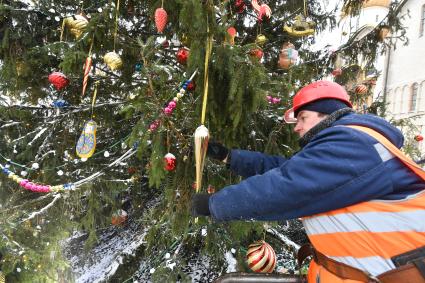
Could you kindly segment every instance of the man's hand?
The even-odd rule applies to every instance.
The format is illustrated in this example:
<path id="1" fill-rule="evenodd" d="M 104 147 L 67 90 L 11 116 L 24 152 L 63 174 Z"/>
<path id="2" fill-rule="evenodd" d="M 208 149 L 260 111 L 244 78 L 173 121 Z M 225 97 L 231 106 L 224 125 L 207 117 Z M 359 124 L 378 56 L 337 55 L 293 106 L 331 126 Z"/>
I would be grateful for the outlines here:
<path id="1" fill-rule="evenodd" d="M 199 216 L 208 216 L 210 215 L 209 206 L 209 202 L 210 194 L 209 194 L 199 193 L 201 194 L 197 194 L 193 195 L 191 205 L 191 210 L 192 216 L 196 217 Z"/>
<path id="2" fill-rule="evenodd" d="M 207 156 L 210 158 L 222 161 L 226 161 L 227 158 L 229 154 L 229 149 L 228 149 L 221 144 L 212 141 L 208 143 Z"/>

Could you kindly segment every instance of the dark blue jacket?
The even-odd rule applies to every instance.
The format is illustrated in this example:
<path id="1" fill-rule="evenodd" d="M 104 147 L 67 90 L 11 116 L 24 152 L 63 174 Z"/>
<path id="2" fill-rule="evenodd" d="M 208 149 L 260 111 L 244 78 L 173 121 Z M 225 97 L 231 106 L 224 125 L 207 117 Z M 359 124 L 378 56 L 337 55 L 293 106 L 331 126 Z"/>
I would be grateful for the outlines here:
<path id="1" fill-rule="evenodd" d="M 218 221 L 243 219 L 268 220 L 282 220 L 307 216 L 336 209 L 365 201 L 376 199 L 385 199 L 390 200 L 401 199 L 424 188 L 424 182 L 398 160 L 373 138 L 363 132 L 340 125 L 360 125 L 369 127 L 381 133 L 399 148 L 403 145 L 403 137 L 400 131 L 384 120 L 375 116 L 350 113 L 337 120 L 332 126 L 321 131 L 299 152 L 289 159 L 277 156 L 271 156 L 256 152 L 241 150 L 231 150 L 231 169 L 238 174 L 247 178 L 241 182 L 224 188 L 210 197 L 209 206 L 212 217 Z"/>

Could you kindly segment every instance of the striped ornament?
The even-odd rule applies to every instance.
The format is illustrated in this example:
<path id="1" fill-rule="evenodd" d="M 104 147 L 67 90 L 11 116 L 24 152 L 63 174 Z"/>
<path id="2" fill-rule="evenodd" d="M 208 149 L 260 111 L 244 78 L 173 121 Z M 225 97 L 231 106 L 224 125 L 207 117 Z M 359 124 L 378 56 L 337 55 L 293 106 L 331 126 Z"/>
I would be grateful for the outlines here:
<path id="1" fill-rule="evenodd" d="M 54 85 L 55 88 L 59 91 L 64 88 L 69 84 L 69 80 L 68 79 L 63 73 L 59 72 L 52 72 L 48 77 L 49 82 Z"/>
<path id="2" fill-rule="evenodd" d="M 368 90 L 367 86 L 363 84 L 360 84 L 356 86 L 355 89 L 355 93 L 358 94 L 363 95 L 367 93 L 368 91 Z"/>
<path id="3" fill-rule="evenodd" d="M 258 242 L 251 244 L 248 249 L 246 258 L 248 266 L 252 270 L 257 273 L 271 273 L 274 269 L 276 265 L 276 256 L 275 252 L 271 246 L 264 241 L 258 241 Z"/>
<path id="4" fill-rule="evenodd" d="M 84 97 L 87 86 L 89 77 L 89 75 L 92 65 L 92 59 L 89 55 L 89 57 L 87 57 L 83 68 L 84 72 L 83 80 L 82 97 L 83 95 Z"/>

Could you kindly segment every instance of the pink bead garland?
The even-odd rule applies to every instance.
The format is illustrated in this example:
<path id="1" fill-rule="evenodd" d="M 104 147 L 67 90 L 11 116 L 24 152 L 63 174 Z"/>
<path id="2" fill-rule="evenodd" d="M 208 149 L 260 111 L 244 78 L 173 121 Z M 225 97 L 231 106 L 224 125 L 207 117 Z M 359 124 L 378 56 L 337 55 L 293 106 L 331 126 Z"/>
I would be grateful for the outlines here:
<path id="1" fill-rule="evenodd" d="M 176 103 L 174 100 L 172 102 L 171 100 L 168 104 L 168 108 L 170 108 L 174 110 L 175 109 L 177 104 Z"/>
<path id="2" fill-rule="evenodd" d="M 165 115 L 170 116 L 172 114 L 173 110 L 172 108 L 166 107 L 163 111 Z"/>
<path id="3" fill-rule="evenodd" d="M 19 182 L 19 186 L 23 187 L 24 189 L 29 190 L 35 192 L 46 192 L 46 193 L 51 191 L 50 186 L 46 185 L 37 184 L 33 183 L 26 179 L 23 180 Z"/>
<path id="4" fill-rule="evenodd" d="M 159 127 L 160 123 L 160 121 L 159 120 L 155 120 L 149 127 L 150 132 L 151 131 L 154 131 Z"/>
<path id="5" fill-rule="evenodd" d="M 279 98 L 275 98 L 271 96 L 268 95 L 266 96 L 269 103 L 273 104 L 277 104 L 281 102 L 281 99 Z"/>

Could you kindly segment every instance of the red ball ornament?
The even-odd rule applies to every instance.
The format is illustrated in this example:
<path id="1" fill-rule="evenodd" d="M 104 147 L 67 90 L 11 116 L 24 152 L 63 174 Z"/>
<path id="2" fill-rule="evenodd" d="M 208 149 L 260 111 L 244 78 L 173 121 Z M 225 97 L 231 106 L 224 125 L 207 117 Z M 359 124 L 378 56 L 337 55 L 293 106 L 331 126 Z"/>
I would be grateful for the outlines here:
<path id="1" fill-rule="evenodd" d="M 155 12 L 155 24 L 157 29 L 159 33 L 162 33 L 164 30 L 167 23 L 167 20 L 168 16 L 166 11 L 162 8 L 157 8 Z"/>
<path id="2" fill-rule="evenodd" d="M 177 59 L 177 61 L 181 64 L 185 65 L 187 62 L 187 61 L 189 54 L 189 50 L 186 48 L 180 48 L 177 53 L 176 55 Z"/>
<path id="3" fill-rule="evenodd" d="M 250 245 L 247 252 L 246 260 L 249 268 L 255 272 L 260 273 L 271 273 L 274 269 L 276 265 L 276 255 L 272 247 L 264 241 L 259 241 Z"/>
<path id="4" fill-rule="evenodd" d="M 421 135 L 419 134 L 415 136 L 415 140 L 419 142 L 422 141 L 423 141 L 424 137 Z"/>
<path id="5" fill-rule="evenodd" d="M 368 91 L 368 90 L 367 86 L 363 84 L 360 84 L 356 86 L 355 89 L 355 93 L 358 94 L 363 95 L 367 93 Z"/>
<path id="6" fill-rule="evenodd" d="M 237 32 L 235 28 L 233 27 L 229 27 L 227 30 L 227 32 L 229 37 L 229 41 L 227 42 L 231 45 L 234 45 L 235 43 L 235 39 Z"/>
<path id="7" fill-rule="evenodd" d="M 135 174 L 137 172 L 137 168 L 133 167 L 129 167 L 127 170 L 128 173 L 131 174 Z"/>
<path id="8" fill-rule="evenodd" d="M 187 85 L 187 91 L 194 91 L 196 87 L 195 83 L 193 82 L 195 81 L 190 81 Z"/>
<path id="9" fill-rule="evenodd" d="M 63 73 L 59 72 L 54 72 L 48 76 L 48 79 L 51 84 L 53 84 L 55 88 L 59 91 L 64 88 L 69 84 L 69 80 L 67 78 Z"/>
<path id="10" fill-rule="evenodd" d="M 211 185 L 208 185 L 207 190 L 208 194 L 212 194 L 215 193 L 215 187 Z"/>
<path id="11" fill-rule="evenodd" d="M 176 157 L 171 153 L 167 153 L 164 157 L 164 169 L 167 171 L 173 171 L 175 169 L 176 165 Z"/>
<path id="12" fill-rule="evenodd" d="M 336 69 L 335 69 L 332 71 L 332 75 L 335 77 L 342 75 L 342 69 L 338 68 Z"/>
<path id="13" fill-rule="evenodd" d="M 236 12 L 239 13 L 243 13 L 245 9 L 246 6 L 244 0 L 236 0 L 235 3 Z"/>
<path id="14" fill-rule="evenodd" d="M 128 215 L 126 211 L 122 209 L 119 209 L 112 215 L 111 220 L 111 224 L 115 226 L 119 226 L 124 224 L 127 220 L 128 219 Z"/>
<path id="15" fill-rule="evenodd" d="M 165 40 L 161 43 L 163 48 L 168 48 L 170 45 L 168 40 Z"/>
<path id="16" fill-rule="evenodd" d="M 258 59 L 259 60 L 261 60 L 263 56 L 263 54 L 264 54 L 262 50 L 258 48 L 259 49 L 254 49 L 250 51 L 250 55 Z"/>

